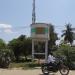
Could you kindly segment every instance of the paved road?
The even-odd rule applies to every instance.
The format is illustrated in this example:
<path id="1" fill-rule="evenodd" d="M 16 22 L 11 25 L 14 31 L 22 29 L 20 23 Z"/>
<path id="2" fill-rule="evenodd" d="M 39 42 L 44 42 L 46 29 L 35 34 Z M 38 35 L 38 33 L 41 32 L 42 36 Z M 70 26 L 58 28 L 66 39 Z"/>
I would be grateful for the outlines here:
<path id="1" fill-rule="evenodd" d="M 0 69 L 0 75 L 43 75 L 40 69 L 29 70 L 25 70 L 17 69 L 19 70 L 15 69 L 7 69 L 9 70 L 4 69 Z M 68 75 L 75 75 L 75 71 L 70 71 L 70 74 Z M 55 74 L 51 74 L 54 75 L 61 75 L 59 72 Z"/>

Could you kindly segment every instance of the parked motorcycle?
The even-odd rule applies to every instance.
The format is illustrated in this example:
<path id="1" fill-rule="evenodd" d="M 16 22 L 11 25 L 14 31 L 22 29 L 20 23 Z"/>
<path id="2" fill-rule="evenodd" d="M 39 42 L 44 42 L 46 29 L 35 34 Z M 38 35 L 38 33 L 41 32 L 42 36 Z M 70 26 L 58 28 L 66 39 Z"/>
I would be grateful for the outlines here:
<path id="1" fill-rule="evenodd" d="M 57 58 L 55 62 L 53 64 L 51 63 L 47 64 L 49 63 L 43 63 L 41 67 L 41 69 L 44 75 L 46 74 L 49 75 L 50 72 L 55 72 L 59 71 L 61 75 L 68 75 L 69 73 L 69 68 L 64 64 L 63 60 L 61 60 Z"/>

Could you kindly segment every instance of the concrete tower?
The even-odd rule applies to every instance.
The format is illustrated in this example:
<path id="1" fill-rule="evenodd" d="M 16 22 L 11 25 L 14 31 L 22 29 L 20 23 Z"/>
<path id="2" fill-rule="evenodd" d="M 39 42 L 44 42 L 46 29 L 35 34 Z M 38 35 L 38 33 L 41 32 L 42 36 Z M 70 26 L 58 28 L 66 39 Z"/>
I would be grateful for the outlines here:
<path id="1" fill-rule="evenodd" d="M 35 0 L 33 0 L 33 10 L 32 10 L 31 38 L 32 38 L 32 60 L 34 60 L 35 56 L 39 55 L 39 56 L 42 55 L 42 56 L 45 56 L 45 61 L 47 62 L 47 56 L 48 56 L 49 24 L 46 23 L 36 23 Z M 45 48 L 44 50 L 42 50 L 42 52 L 40 52 L 41 51 L 41 48 L 38 47 L 39 46 L 39 41 L 40 43 L 43 43 Z M 38 48 L 37 49 L 39 49 L 37 53 L 36 49 L 35 49 L 35 45 L 37 43 L 37 46 Z M 40 44 L 40 47 L 41 47 L 41 44 Z M 40 50 L 40 51 L 39 50 Z"/>

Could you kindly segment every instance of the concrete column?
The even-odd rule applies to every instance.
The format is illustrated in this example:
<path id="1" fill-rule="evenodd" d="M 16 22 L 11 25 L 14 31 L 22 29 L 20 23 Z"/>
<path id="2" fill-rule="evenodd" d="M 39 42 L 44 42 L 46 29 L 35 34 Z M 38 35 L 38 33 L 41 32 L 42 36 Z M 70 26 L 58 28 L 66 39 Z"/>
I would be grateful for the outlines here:
<path id="1" fill-rule="evenodd" d="M 32 60 L 34 60 L 34 40 L 32 38 Z"/>
<path id="2" fill-rule="evenodd" d="M 45 45 L 45 62 L 47 62 L 48 54 L 48 40 L 46 40 Z"/>

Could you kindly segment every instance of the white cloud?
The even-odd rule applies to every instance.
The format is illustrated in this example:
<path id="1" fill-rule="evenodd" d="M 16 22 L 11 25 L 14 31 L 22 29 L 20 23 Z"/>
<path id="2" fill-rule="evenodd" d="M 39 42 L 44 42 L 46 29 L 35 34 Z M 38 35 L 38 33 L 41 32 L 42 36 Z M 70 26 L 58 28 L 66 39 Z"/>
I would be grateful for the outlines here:
<path id="1" fill-rule="evenodd" d="M 6 24 L 0 24 L 0 29 L 2 30 L 6 33 L 12 33 L 12 25 Z"/>
<path id="2" fill-rule="evenodd" d="M 8 29 L 6 28 L 12 28 L 12 26 L 8 24 L 0 24 L 0 28 Z"/>
<path id="3" fill-rule="evenodd" d="M 4 32 L 7 33 L 13 33 L 11 29 L 5 29 Z"/>

